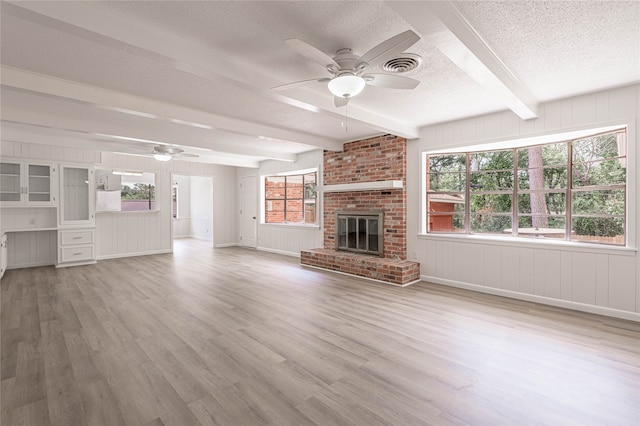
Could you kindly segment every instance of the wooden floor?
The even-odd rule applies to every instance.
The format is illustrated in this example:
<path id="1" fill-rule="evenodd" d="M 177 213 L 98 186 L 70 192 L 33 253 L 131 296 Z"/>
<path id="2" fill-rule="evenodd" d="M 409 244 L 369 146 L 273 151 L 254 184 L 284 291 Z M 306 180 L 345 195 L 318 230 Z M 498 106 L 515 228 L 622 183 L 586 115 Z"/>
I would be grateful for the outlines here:
<path id="1" fill-rule="evenodd" d="M 97 265 L 58 269 L 47 267 L 8 271 L 1 282 L 1 425 L 186 425 L 209 424 L 240 425 L 418 425 L 422 424 L 523 425 L 533 424 L 640 425 L 640 324 L 422 283 L 400 288 L 299 266 L 297 259 L 239 248 L 212 249 L 195 240 L 178 240 L 173 254 L 100 261 Z"/>

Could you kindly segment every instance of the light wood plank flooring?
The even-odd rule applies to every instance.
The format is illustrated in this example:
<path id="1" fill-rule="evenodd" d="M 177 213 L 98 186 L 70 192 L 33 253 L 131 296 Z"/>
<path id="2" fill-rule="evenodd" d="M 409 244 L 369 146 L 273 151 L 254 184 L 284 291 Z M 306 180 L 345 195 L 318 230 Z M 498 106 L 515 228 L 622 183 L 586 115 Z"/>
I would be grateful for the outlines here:
<path id="1" fill-rule="evenodd" d="M 527 424 L 640 425 L 639 324 L 422 283 L 400 288 L 298 266 L 297 259 L 239 248 L 212 249 L 197 240 L 178 240 L 173 254 L 101 261 L 96 265 L 59 269 L 47 267 L 8 271 L 1 282 L 1 425 L 264 425 L 374 425 L 469 424 L 474 425 Z"/>

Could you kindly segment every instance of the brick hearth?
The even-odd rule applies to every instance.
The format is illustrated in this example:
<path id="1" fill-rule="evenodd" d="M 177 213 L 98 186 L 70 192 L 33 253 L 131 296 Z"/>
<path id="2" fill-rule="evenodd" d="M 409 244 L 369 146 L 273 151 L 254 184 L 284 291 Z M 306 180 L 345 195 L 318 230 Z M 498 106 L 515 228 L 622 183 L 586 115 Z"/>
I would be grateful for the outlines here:
<path id="1" fill-rule="evenodd" d="M 404 285 L 412 283 L 420 279 L 420 263 L 403 260 L 396 260 L 389 258 L 381 258 L 373 256 L 332 250 L 328 249 L 312 249 L 301 251 L 301 264 L 346 273 L 393 284 L 400 285 Z"/>
<path id="2" fill-rule="evenodd" d="M 344 144 L 344 150 L 339 152 L 325 151 L 323 166 L 323 185 L 331 185 L 393 181 L 402 181 L 402 187 L 382 190 L 364 190 L 323 193 L 324 248 L 301 251 L 301 264 L 338 271 L 401 285 L 418 280 L 420 275 L 420 264 L 406 260 L 406 139 L 390 135 L 382 136 Z M 360 254 L 335 251 L 336 218 L 335 214 L 337 210 L 350 211 L 373 211 L 382 210 L 384 214 L 383 230 L 384 234 L 384 249 L 383 258 Z"/>

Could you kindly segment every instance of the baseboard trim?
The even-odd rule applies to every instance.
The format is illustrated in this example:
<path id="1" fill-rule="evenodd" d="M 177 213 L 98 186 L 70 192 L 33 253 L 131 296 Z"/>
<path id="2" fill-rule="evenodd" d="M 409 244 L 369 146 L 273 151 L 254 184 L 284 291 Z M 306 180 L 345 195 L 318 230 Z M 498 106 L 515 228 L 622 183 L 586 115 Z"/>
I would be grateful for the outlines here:
<path id="1" fill-rule="evenodd" d="M 54 260 L 50 260 L 46 261 L 20 264 L 7 265 L 6 270 L 17 269 L 21 269 L 34 267 L 49 266 L 56 266 L 56 261 Z"/>
<path id="2" fill-rule="evenodd" d="M 238 244 L 236 243 L 224 243 L 222 244 L 217 244 L 216 243 L 215 248 L 219 248 L 234 247 L 238 246 Z"/>
<path id="3" fill-rule="evenodd" d="M 97 256 L 97 260 L 105 260 L 118 258 L 131 257 L 143 256 L 159 254 L 165 254 L 172 253 L 172 249 L 161 249 L 163 250 L 148 251 L 144 252 L 122 253 L 106 255 Z"/>
<path id="4" fill-rule="evenodd" d="M 427 282 L 489 294 L 515 299 L 547 305 L 573 310 L 617 318 L 636 322 L 640 322 L 640 313 L 629 312 L 606 307 L 597 306 L 570 301 L 556 299 L 544 296 L 535 295 L 517 292 L 509 290 L 487 287 L 479 285 L 425 275 L 421 275 L 421 280 Z"/>
<path id="5" fill-rule="evenodd" d="M 257 247 L 256 249 L 259 251 L 263 251 L 278 254 L 285 255 L 287 256 L 300 258 L 300 253 L 298 252 L 292 252 L 281 250 L 264 247 Z"/>

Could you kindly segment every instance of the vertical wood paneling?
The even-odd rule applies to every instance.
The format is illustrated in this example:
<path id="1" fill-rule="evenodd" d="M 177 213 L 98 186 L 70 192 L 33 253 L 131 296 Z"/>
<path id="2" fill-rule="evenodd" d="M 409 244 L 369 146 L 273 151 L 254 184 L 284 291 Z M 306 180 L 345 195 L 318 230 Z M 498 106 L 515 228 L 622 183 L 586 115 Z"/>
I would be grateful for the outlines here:
<path id="1" fill-rule="evenodd" d="M 597 116 L 597 100 L 596 95 L 588 95 L 572 100 L 572 125 L 576 126 L 587 125 L 590 123 L 596 122 Z"/>
<path id="2" fill-rule="evenodd" d="M 23 267 L 31 265 L 52 265 L 56 263 L 57 259 L 57 235 L 56 231 L 34 231 L 32 232 L 14 232 L 8 233 L 7 248 L 7 255 L 8 267 Z"/>
<path id="3" fill-rule="evenodd" d="M 546 250 L 544 253 L 544 265 L 541 265 L 544 275 L 543 281 L 544 283 L 544 296 L 560 299 L 561 297 L 561 252 L 553 250 Z"/>
<path id="4" fill-rule="evenodd" d="M 483 285 L 495 288 L 502 288 L 501 271 L 502 266 L 501 261 L 501 247 L 493 245 L 488 245 L 481 250 L 484 252 L 484 264 L 485 268 L 484 281 Z"/>
<path id="5" fill-rule="evenodd" d="M 609 110 L 610 112 L 609 103 L 609 92 L 601 92 L 596 95 L 596 122 L 606 122 L 610 120 Z"/>
<path id="6" fill-rule="evenodd" d="M 571 300 L 581 303 L 590 304 L 596 304 L 596 254 L 577 252 L 572 254 L 572 260 L 571 269 L 572 273 L 571 282 Z"/>
<path id="7" fill-rule="evenodd" d="M 520 284 L 519 283 L 519 250 L 514 250 L 510 247 L 503 247 L 501 250 L 501 281 L 503 289 L 513 291 L 519 291 Z"/>
<path id="8" fill-rule="evenodd" d="M 546 251 L 541 249 L 535 249 L 534 252 L 534 268 L 533 272 L 534 280 L 534 289 L 533 294 L 541 296 L 545 296 L 546 291 L 545 287 L 546 281 L 546 270 L 547 266 L 546 257 Z"/>
<path id="9" fill-rule="evenodd" d="M 513 290 L 515 286 L 512 277 L 516 276 L 518 285 L 516 291 L 584 304 L 636 312 L 640 309 L 640 263 L 638 255 L 607 253 L 595 248 L 593 252 L 569 247 L 553 248 L 542 246 L 534 249 L 523 247 L 504 247 L 500 262 L 495 260 L 495 244 L 456 240 L 457 253 L 453 254 L 461 265 L 458 277 L 462 282 L 489 287 Z M 590 127 L 596 128 L 616 122 L 630 124 L 628 155 L 633 166 L 628 169 L 629 189 L 629 202 L 635 208 L 630 217 L 630 242 L 635 245 L 640 236 L 636 223 L 640 208 L 640 188 L 636 182 L 639 157 L 637 127 L 640 109 L 640 84 L 541 104 L 538 109 L 539 118 L 526 121 L 518 120 L 511 111 L 496 113 L 422 128 L 419 151 L 454 147 L 521 137 L 527 137 Z M 433 248 L 444 245 L 446 241 L 440 240 L 435 243 L 427 240 L 425 260 L 428 264 L 428 275 L 446 279 L 450 271 L 439 269 L 439 265 L 448 265 L 446 255 L 439 259 L 440 251 L 429 253 Z M 419 211 L 421 185 L 416 187 L 408 196 L 407 210 Z M 408 176 L 419 175 L 419 160 L 408 161 Z M 409 234 L 420 230 L 419 215 L 408 220 Z M 475 252 L 474 260 L 478 266 L 476 273 L 471 273 L 474 263 L 464 258 Z"/>
<path id="10" fill-rule="evenodd" d="M 519 291 L 528 294 L 535 294 L 535 268 L 534 249 L 524 248 L 517 251 L 519 267 L 517 272 L 519 277 Z"/>
<path id="11" fill-rule="evenodd" d="M 595 262 L 596 263 L 595 282 L 596 288 L 595 295 L 596 299 L 595 304 L 598 306 L 608 307 L 609 303 L 609 297 L 608 293 L 609 283 L 609 256 L 604 254 L 597 254 Z"/>
<path id="12" fill-rule="evenodd" d="M 572 258 L 575 253 L 563 251 L 561 253 L 561 270 L 560 279 L 561 283 L 560 294 L 560 298 L 564 300 L 571 300 L 572 294 L 571 290 L 572 280 Z"/>
<path id="13" fill-rule="evenodd" d="M 453 242 L 447 241 L 443 241 L 441 250 L 442 252 L 442 276 L 446 279 L 453 280 L 453 271 L 457 266 L 460 260 L 455 254 L 453 248 L 454 245 Z"/>
<path id="14" fill-rule="evenodd" d="M 425 241 L 417 241 L 419 247 L 423 247 L 423 251 L 418 251 L 423 254 L 419 259 L 421 266 L 421 273 L 430 276 L 438 276 L 436 270 L 434 263 L 435 263 L 436 249 L 436 241 L 432 240 Z"/>
<path id="15" fill-rule="evenodd" d="M 430 256 L 429 252 L 427 255 L 433 263 L 433 269 L 436 277 L 444 277 L 443 270 L 443 258 L 444 258 L 442 249 L 443 243 L 442 241 L 435 241 L 435 251 Z"/>
<path id="16" fill-rule="evenodd" d="M 561 105 L 561 125 L 560 123 L 561 128 L 568 128 L 574 126 L 573 119 L 573 104 L 572 99 L 568 99 L 559 101 Z"/>
<path id="17" fill-rule="evenodd" d="M 500 130 L 501 134 L 506 136 L 513 135 L 517 135 L 519 130 L 520 124 L 520 120 L 517 115 L 510 111 L 506 111 L 501 114 L 501 128 Z"/>
<path id="18" fill-rule="evenodd" d="M 561 103 L 551 103 L 545 105 L 544 113 L 545 121 L 545 130 L 548 131 L 562 128 L 562 107 Z"/>
<path id="19" fill-rule="evenodd" d="M 456 253 L 457 251 L 456 260 L 458 273 L 456 280 L 467 283 L 474 283 L 476 279 L 476 270 L 475 245 L 458 243 L 456 247 Z"/>
<path id="20" fill-rule="evenodd" d="M 635 306 L 636 296 L 636 287 L 635 283 L 637 262 L 635 258 L 631 256 L 609 256 L 609 307 L 616 309 L 624 310 L 634 312 L 639 312 Z"/>

